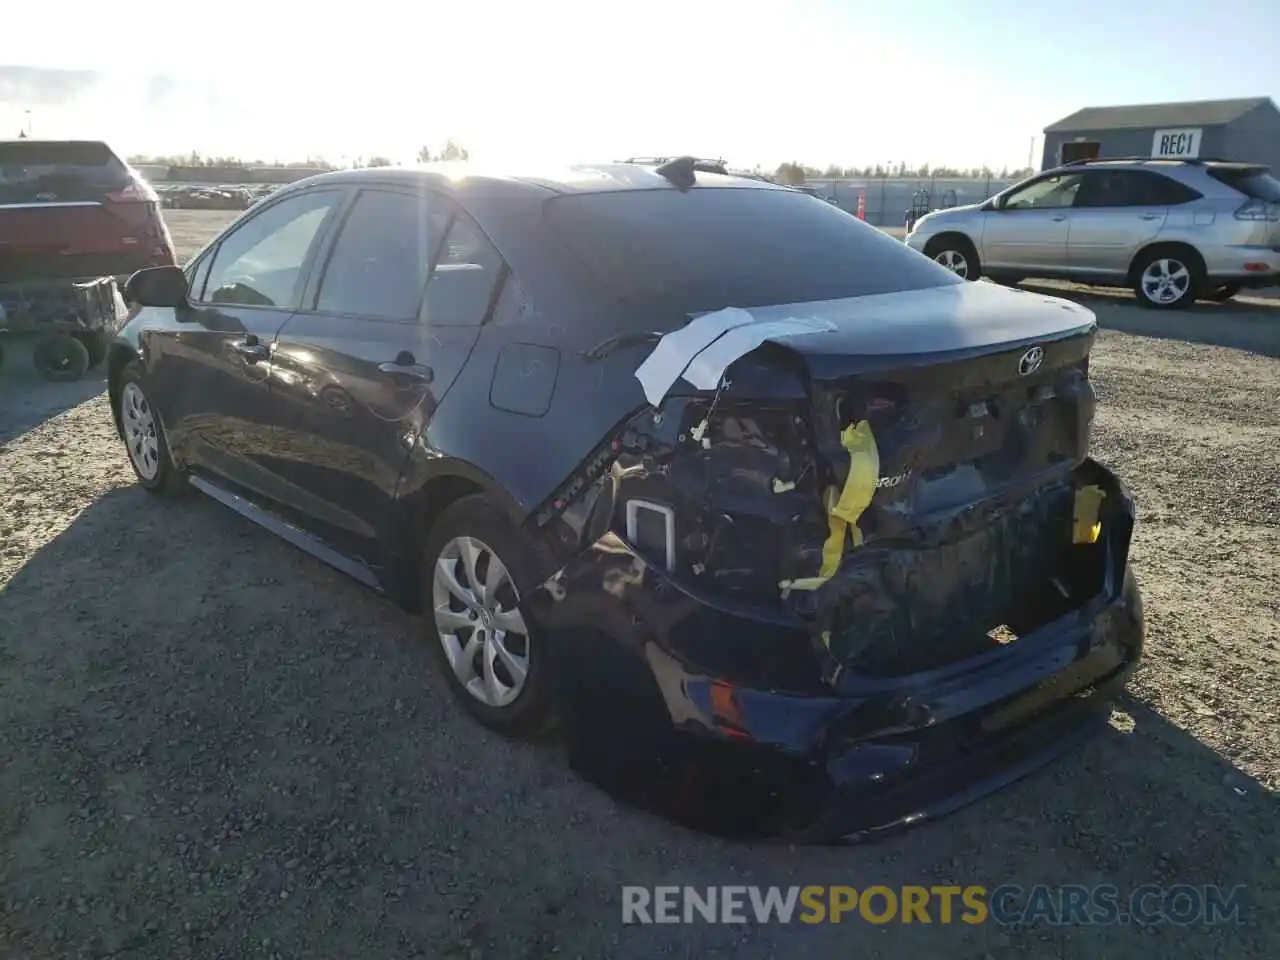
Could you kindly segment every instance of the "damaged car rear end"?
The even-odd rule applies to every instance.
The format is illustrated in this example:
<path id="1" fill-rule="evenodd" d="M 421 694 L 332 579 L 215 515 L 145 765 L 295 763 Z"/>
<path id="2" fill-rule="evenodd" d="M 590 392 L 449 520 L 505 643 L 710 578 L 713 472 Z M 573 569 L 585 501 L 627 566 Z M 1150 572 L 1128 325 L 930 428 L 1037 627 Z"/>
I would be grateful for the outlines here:
<path id="1" fill-rule="evenodd" d="M 1138 663 L 1143 645 L 1143 609 L 1128 560 L 1135 506 L 1123 483 L 1088 455 L 1095 400 L 1088 371 L 1097 326 L 1089 310 L 1059 299 L 962 280 L 822 201 L 760 186 L 716 190 L 703 178 L 691 189 L 582 194 L 547 203 L 548 230 L 601 299 L 601 339 L 582 359 L 599 383 L 631 381 L 634 401 L 532 518 L 557 549 L 558 571 L 532 599 L 536 618 L 553 638 L 572 763 L 599 783 L 690 824 L 732 835 L 824 840 L 861 837 L 944 813 L 1030 771 L 1105 723 L 1112 699 Z"/>

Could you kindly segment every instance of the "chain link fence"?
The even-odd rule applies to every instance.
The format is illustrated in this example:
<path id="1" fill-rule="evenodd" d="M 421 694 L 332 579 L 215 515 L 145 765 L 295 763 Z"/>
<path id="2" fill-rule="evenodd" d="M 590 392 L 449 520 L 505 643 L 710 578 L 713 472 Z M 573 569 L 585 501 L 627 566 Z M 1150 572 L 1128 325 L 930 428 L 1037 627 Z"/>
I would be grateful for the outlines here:
<path id="1" fill-rule="evenodd" d="M 860 195 L 865 197 L 865 218 L 868 223 L 881 227 L 902 227 L 908 211 L 917 199 L 930 210 L 980 202 L 1019 181 L 1015 178 L 929 178 L 908 177 L 851 179 L 810 178 L 804 184 L 851 213 L 856 212 Z"/>

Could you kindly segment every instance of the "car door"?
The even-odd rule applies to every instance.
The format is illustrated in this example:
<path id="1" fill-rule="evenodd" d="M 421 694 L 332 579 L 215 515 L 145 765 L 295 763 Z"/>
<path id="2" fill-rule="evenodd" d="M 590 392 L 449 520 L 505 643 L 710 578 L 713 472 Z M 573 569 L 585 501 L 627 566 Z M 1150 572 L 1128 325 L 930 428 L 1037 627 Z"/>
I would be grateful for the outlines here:
<path id="1" fill-rule="evenodd" d="M 1072 272 L 1120 278 L 1125 275 L 1136 252 L 1159 235 L 1168 213 L 1168 191 L 1162 189 L 1161 181 L 1169 181 L 1156 173 L 1138 170 L 1111 170 L 1098 168 L 1086 172 L 1071 214 L 1068 253 Z"/>
<path id="2" fill-rule="evenodd" d="M 344 195 L 342 190 L 327 189 L 290 195 L 241 221 L 194 265 L 188 306 L 172 311 L 172 321 L 147 334 L 148 370 L 174 453 L 194 468 L 263 495 L 270 489 L 272 447 L 270 402 L 273 341 L 299 302 L 316 249 Z"/>
<path id="3" fill-rule="evenodd" d="M 471 218 L 447 198 L 436 193 L 375 187 L 360 191 L 324 258 L 324 267 L 308 291 L 305 304 L 280 331 L 275 354 L 275 382 L 281 397 L 280 448 L 288 461 L 280 466 L 293 500 L 286 506 L 304 527 L 345 554 L 377 566 L 403 467 L 411 447 L 468 358 L 504 270 L 501 258 Z"/>
<path id="4" fill-rule="evenodd" d="M 999 198 L 984 218 L 980 252 L 983 268 L 1032 272 L 1039 270 L 1051 273 L 1065 269 L 1067 265 L 1067 244 L 1072 206 L 1082 178 L 1079 173 L 1054 173 L 1034 180 Z"/>

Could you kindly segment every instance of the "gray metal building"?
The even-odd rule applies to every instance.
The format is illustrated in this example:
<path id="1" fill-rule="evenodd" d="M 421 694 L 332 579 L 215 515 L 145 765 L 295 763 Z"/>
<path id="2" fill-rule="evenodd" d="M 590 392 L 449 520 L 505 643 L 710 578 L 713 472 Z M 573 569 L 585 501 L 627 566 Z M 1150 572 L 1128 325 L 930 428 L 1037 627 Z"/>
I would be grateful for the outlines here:
<path id="1" fill-rule="evenodd" d="M 1239 99 L 1085 108 L 1045 128 L 1042 170 L 1073 160 L 1098 157 L 1152 157 L 1222 159 L 1265 163 L 1280 171 L 1280 112 L 1269 96 Z"/>

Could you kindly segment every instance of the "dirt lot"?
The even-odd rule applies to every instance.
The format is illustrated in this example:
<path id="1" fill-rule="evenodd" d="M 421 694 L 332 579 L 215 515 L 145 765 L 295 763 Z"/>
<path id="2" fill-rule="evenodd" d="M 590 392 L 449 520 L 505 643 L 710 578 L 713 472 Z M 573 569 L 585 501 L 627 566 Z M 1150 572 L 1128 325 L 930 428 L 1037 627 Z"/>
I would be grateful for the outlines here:
<path id="1" fill-rule="evenodd" d="M 1128 479 L 1140 503 L 1135 563 L 1148 605 L 1149 656 L 1124 707 L 1132 721 L 1001 794 L 891 841 L 858 849 L 799 849 L 719 843 L 630 811 L 573 777 L 557 749 L 499 742 L 464 717 L 432 672 L 413 620 L 367 591 L 202 497 L 163 505 L 136 488 L 111 428 L 101 380 L 60 386 L 38 383 L 16 356 L 0 378 L 0 767 L 0 957 L 58 957 L 700 957 L 1087 958 L 1280 957 L 1280 848 L 1276 796 L 1280 775 L 1280 304 L 1243 303 L 1154 317 L 1120 296 L 1075 293 L 1097 311 L 1104 328 L 1093 366 L 1101 400 L 1096 453 Z M 915 925 L 622 927 L 620 884 L 1004 884 L 1246 884 L 1242 925 L 1211 928 Z M 170 228 L 189 253 L 226 215 L 175 211 Z"/>

